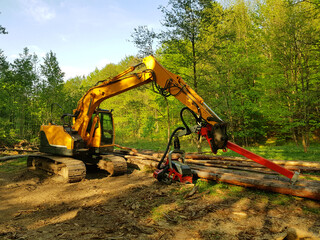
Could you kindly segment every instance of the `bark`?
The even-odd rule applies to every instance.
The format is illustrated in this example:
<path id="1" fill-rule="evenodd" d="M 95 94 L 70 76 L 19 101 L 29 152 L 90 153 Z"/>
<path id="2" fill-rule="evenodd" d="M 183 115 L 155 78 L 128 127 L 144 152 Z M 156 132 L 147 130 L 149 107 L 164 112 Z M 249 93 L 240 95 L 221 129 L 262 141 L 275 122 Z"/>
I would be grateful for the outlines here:
<path id="1" fill-rule="evenodd" d="M 320 200 L 320 186 L 319 181 L 299 180 L 297 183 L 293 184 L 285 181 L 279 180 L 275 177 L 270 179 L 273 176 L 268 176 L 269 178 L 267 178 L 260 173 L 261 177 L 250 177 L 242 176 L 234 174 L 225 174 L 221 175 L 216 173 L 206 172 L 197 170 L 193 170 L 193 174 L 197 175 L 198 177 L 210 180 L 218 181 L 240 186 L 258 189 L 290 195 L 317 200 Z"/>
<path id="2" fill-rule="evenodd" d="M 278 175 L 279 174 L 273 175 L 270 170 L 256 167 L 255 164 L 248 163 L 245 158 L 241 158 L 233 159 L 229 157 L 230 161 L 221 161 L 222 157 L 219 157 L 220 160 L 210 160 L 212 156 L 206 156 L 209 160 L 197 160 L 188 158 L 186 159 L 186 163 L 191 167 L 193 174 L 201 178 L 247 187 L 296 196 L 301 197 L 308 198 L 316 200 L 320 200 L 320 185 L 319 181 L 315 181 L 299 179 L 296 183 L 292 184 L 289 179 Z M 135 153 L 135 156 L 130 155 L 126 155 L 127 161 L 132 164 L 138 164 L 140 167 L 147 166 L 152 169 L 156 168 L 159 160 L 160 154 L 147 155 L 143 154 Z M 320 167 L 320 163 L 310 162 L 305 162 L 305 168 L 313 168 L 318 172 L 320 172 L 320 168 L 315 167 L 318 163 Z M 291 167 L 295 167 L 295 165 L 304 164 L 299 161 L 279 161 L 277 162 L 293 164 Z M 196 154 L 192 154 L 193 157 L 199 157 L 200 155 Z M 240 166 L 235 166 L 231 164 L 237 164 Z"/>

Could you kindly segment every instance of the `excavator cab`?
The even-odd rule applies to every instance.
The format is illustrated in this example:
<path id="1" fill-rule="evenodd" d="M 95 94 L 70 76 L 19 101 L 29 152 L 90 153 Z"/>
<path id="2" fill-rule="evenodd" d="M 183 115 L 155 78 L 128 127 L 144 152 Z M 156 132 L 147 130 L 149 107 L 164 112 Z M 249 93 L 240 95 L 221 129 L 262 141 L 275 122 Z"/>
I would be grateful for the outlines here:
<path id="1" fill-rule="evenodd" d="M 114 143 L 114 124 L 113 119 L 112 110 L 105 110 L 99 109 L 98 112 L 100 121 L 101 129 L 101 140 L 100 144 L 102 148 L 104 146 L 106 145 L 110 145 Z"/>
<path id="2" fill-rule="evenodd" d="M 112 110 L 111 111 L 109 110 L 97 109 L 88 124 L 87 131 L 87 133 L 91 135 L 93 139 L 89 141 L 89 147 L 101 147 L 108 146 L 114 144 L 114 125 L 113 121 Z"/>
<path id="3" fill-rule="evenodd" d="M 109 153 L 113 151 L 114 139 L 115 134 L 114 133 L 114 124 L 113 119 L 112 110 L 108 110 L 100 109 L 101 108 L 97 109 L 89 122 L 87 129 L 87 133 L 91 136 L 92 136 L 91 140 L 88 141 L 88 143 L 87 147 L 93 149 L 96 154 L 105 154 Z"/>

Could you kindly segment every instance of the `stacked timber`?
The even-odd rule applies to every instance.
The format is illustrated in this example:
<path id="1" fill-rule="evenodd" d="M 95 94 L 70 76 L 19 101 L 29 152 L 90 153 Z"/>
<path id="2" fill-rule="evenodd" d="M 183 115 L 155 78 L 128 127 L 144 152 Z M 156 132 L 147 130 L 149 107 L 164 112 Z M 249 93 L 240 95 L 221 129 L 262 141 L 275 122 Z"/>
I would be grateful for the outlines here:
<path id="1" fill-rule="evenodd" d="M 249 159 L 240 157 L 233 157 L 213 156 L 197 154 L 186 154 L 185 161 L 191 168 L 194 175 L 205 179 L 228 183 L 236 185 L 286 194 L 313 199 L 320 200 L 320 162 L 291 161 L 273 160 L 273 162 L 286 168 L 292 171 L 302 173 L 297 182 L 293 183 L 287 178 Z M 154 153 L 150 151 L 127 151 L 125 157 L 128 163 L 136 165 L 140 167 L 146 166 L 150 168 L 156 168 L 163 154 L 164 153 Z M 307 173 L 309 178 L 312 178 L 316 180 L 307 180 L 301 175 Z M 179 156 L 173 154 L 172 159 L 178 158 Z"/>
<path id="2" fill-rule="evenodd" d="M 185 161 L 191 168 L 194 175 L 200 178 L 233 184 L 241 186 L 248 187 L 297 196 L 311 199 L 320 200 L 320 162 L 292 161 L 272 160 L 273 162 L 290 170 L 304 174 L 314 180 L 307 180 L 302 175 L 296 183 L 292 183 L 289 179 L 249 159 L 240 157 L 234 157 L 212 156 L 197 154 L 186 154 Z M 132 164 L 140 168 L 147 167 L 154 169 L 156 168 L 163 154 L 164 153 L 155 153 L 151 151 L 139 151 L 130 148 L 117 146 L 121 149 L 116 151 L 116 154 L 125 157 L 128 164 Z M 27 156 L 29 155 L 17 155 L 13 156 L 0 157 L 0 162 Z M 172 160 L 179 158 L 178 154 L 172 156 Z"/>

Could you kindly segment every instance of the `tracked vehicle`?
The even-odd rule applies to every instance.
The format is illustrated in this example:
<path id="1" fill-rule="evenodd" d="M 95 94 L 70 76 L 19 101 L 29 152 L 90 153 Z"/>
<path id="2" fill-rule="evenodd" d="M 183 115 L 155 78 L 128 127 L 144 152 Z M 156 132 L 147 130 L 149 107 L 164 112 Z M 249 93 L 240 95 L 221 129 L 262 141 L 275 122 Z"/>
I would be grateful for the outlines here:
<path id="1" fill-rule="evenodd" d="M 166 97 L 172 95 L 187 107 L 181 110 L 180 115 L 183 125 L 173 131 L 169 143 L 154 175 L 160 181 L 168 182 L 172 181 L 191 182 L 192 176 L 190 169 L 184 162 L 183 152 L 180 148 L 179 137 L 194 133 L 206 138 L 214 154 L 219 150 L 228 148 L 254 160 L 292 179 L 295 174 L 256 155 L 252 154 L 233 143 L 229 142 L 225 123 L 181 77 L 167 70 L 152 56 L 147 56 L 141 63 L 131 67 L 114 77 L 106 80 L 100 81 L 94 86 L 89 89 L 79 101 L 77 107 L 72 114 L 65 114 L 61 117 L 64 123 L 63 125 L 50 124 L 41 126 L 40 131 L 40 154 L 31 156 L 27 160 L 29 169 L 40 169 L 63 176 L 69 182 L 81 181 L 86 176 L 86 165 L 96 165 L 113 175 L 117 175 L 127 172 L 126 160 L 114 150 L 115 143 L 114 124 L 111 110 L 100 110 L 100 105 L 104 100 L 145 84 L 152 83 L 154 90 Z M 187 126 L 182 114 L 186 111 L 190 112 L 195 120 L 195 126 Z M 182 158 L 179 162 L 171 160 L 171 153 L 181 153 Z M 172 141 L 175 149 L 169 153 L 169 156 L 165 162 Z"/>

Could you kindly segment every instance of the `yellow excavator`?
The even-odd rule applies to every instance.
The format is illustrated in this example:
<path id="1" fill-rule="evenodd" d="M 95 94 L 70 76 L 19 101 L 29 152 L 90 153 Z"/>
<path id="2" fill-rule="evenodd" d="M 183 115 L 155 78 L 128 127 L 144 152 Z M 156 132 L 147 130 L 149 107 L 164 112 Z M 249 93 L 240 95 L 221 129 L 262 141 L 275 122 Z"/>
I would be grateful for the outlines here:
<path id="1" fill-rule="evenodd" d="M 180 148 L 179 138 L 192 133 L 196 133 L 206 138 L 214 154 L 220 149 L 228 148 L 252 159 L 292 179 L 298 177 L 294 173 L 243 149 L 237 145 L 228 141 L 228 136 L 226 130 L 226 124 L 182 78 L 166 69 L 152 56 L 147 56 L 141 63 L 131 67 L 111 79 L 100 81 L 94 86 L 89 89 L 79 101 L 77 107 L 72 114 L 64 114 L 61 118 L 65 124 L 61 125 L 48 124 L 40 126 L 40 154 L 29 157 L 27 163 L 30 170 L 39 168 L 62 176 L 70 182 L 82 181 L 86 174 L 86 165 L 95 164 L 114 175 L 125 173 L 127 169 L 126 160 L 114 151 L 115 142 L 114 125 L 112 111 L 100 109 L 100 105 L 104 100 L 145 84 L 152 83 L 154 90 L 165 96 L 173 96 L 186 106 L 181 110 L 180 115 L 183 125 L 173 131 L 164 154 L 154 174 L 155 178 L 166 183 L 174 181 L 187 182 L 192 182 L 192 174 L 190 169 L 184 162 L 184 153 Z M 195 120 L 195 126 L 187 126 L 182 114 L 186 111 L 190 112 Z M 182 156 L 180 161 L 173 161 L 170 156 L 174 153 L 178 153 Z M 175 149 L 169 152 L 173 140 Z M 66 123 L 65 118 L 73 120 Z M 134 71 L 142 68 L 142 71 Z"/>

